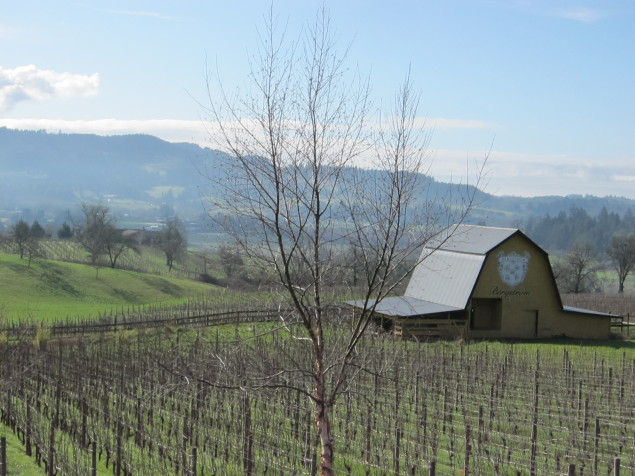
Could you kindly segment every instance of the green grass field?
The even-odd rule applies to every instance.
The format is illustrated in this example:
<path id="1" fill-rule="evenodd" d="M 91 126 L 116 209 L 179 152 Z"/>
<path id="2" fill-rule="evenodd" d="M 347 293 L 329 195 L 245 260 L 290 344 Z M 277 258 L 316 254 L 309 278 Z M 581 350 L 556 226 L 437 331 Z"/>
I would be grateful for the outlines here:
<path id="1" fill-rule="evenodd" d="M 20 258 L 16 255 L 0 254 L 0 319 L 9 322 L 27 319 L 42 320 L 94 315 L 123 307 L 162 303 L 168 304 L 181 302 L 190 298 L 201 296 L 209 292 L 211 286 L 198 282 L 108 268 L 96 268 L 85 265 L 45 260 L 36 260 L 29 265 L 28 260 Z"/>
<path id="2" fill-rule="evenodd" d="M 26 455 L 24 448 L 19 439 L 12 433 L 10 429 L 0 423 L 0 437 L 5 437 L 7 446 L 6 452 L 8 465 L 7 474 L 13 476 L 32 476 L 45 474 L 44 469 L 36 464 L 33 458 Z"/>

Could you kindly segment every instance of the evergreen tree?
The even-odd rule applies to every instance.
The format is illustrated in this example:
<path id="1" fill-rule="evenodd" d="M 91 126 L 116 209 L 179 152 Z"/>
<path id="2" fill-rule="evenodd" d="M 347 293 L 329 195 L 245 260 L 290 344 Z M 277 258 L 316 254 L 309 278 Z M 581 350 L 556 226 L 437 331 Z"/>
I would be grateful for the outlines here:
<path id="1" fill-rule="evenodd" d="M 35 220 L 32 224 L 30 229 L 30 233 L 33 239 L 41 239 L 45 237 L 46 233 L 45 229 L 41 226 L 37 220 Z"/>
<path id="2" fill-rule="evenodd" d="M 60 226 L 60 227 L 57 232 L 57 236 L 58 238 L 63 240 L 72 238 L 73 234 L 73 232 L 70 226 L 65 222 Z"/>

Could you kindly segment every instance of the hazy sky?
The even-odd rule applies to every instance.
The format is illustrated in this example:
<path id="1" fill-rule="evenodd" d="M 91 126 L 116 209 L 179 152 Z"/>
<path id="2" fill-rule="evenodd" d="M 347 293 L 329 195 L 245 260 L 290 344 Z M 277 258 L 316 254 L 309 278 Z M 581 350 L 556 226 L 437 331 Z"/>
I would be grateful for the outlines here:
<path id="1" fill-rule="evenodd" d="M 488 167 L 491 177 L 486 191 L 499 195 L 593 194 L 635 197 L 635 2 L 631 0 L 407 0 L 276 0 L 272 5 L 291 35 L 313 18 L 322 3 L 330 12 L 342 48 L 350 45 L 349 62 L 370 74 L 376 101 L 390 100 L 410 68 L 414 86 L 421 94 L 420 115 L 433 130 L 430 144 L 433 175 L 439 180 L 457 179 L 492 147 Z M 218 69 L 225 84 L 231 87 L 246 82 L 250 55 L 256 53 L 258 33 L 271 4 L 267 1 L 112 0 L 102 1 L 0 0 L 0 127 L 108 134 L 144 132 L 166 139 L 208 144 L 199 103 L 206 101 L 205 77 L 208 68 Z"/>

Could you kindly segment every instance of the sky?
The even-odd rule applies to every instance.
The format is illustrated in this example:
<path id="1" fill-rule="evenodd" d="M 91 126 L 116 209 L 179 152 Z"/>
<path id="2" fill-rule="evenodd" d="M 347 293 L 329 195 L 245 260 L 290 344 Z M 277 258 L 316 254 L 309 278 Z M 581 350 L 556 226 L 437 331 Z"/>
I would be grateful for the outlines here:
<path id="1" fill-rule="evenodd" d="M 273 0 L 194 1 L 190 0 L 24 1 L 0 0 L 0 127 L 109 135 L 145 132 L 169 141 L 185 141 L 207 146 L 211 143 L 203 106 L 219 94 L 218 88 L 207 89 L 205 78 L 212 70 L 228 88 L 242 87 L 248 80 L 250 60 L 257 52 L 259 36 L 271 7 L 292 38 L 314 18 L 321 5 L 327 8 L 340 50 L 347 50 L 350 66 L 370 76 L 372 98 L 378 103 L 390 101 L 409 72 L 414 90 L 420 94 L 419 115 L 429 129 L 430 174 L 440 181 L 466 181 L 487 156 L 485 191 L 497 195 L 535 196 L 573 194 L 635 198 L 635 4 L 630 0 Z"/>

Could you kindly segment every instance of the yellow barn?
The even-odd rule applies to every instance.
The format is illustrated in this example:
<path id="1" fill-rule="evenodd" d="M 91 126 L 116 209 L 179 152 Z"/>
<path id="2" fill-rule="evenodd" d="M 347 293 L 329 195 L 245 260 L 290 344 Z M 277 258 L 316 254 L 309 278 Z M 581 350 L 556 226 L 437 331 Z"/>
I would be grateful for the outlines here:
<path id="1" fill-rule="evenodd" d="M 582 339 L 609 339 L 612 315 L 563 306 L 548 258 L 548 254 L 518 229 L 460 225 L 454 225 L 441 233 L 423 249 L 419 263 L 413 273 L 404 296 L 386 298 L 378 303 L 374 316 L 378 322 L 404 338 L 421 338 L 431 336 L 466 336 L 478 338 L 543 338 L 559 336 Z"/>

